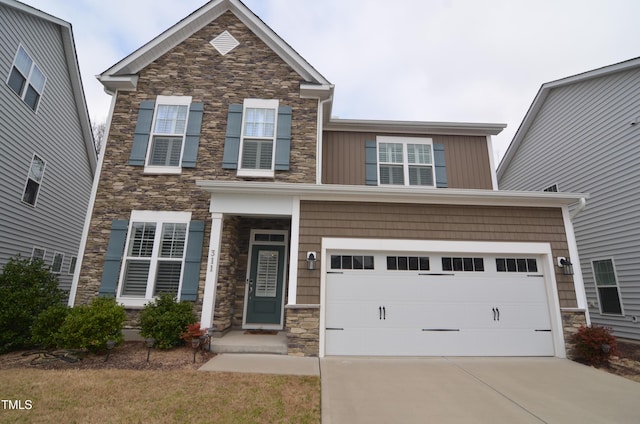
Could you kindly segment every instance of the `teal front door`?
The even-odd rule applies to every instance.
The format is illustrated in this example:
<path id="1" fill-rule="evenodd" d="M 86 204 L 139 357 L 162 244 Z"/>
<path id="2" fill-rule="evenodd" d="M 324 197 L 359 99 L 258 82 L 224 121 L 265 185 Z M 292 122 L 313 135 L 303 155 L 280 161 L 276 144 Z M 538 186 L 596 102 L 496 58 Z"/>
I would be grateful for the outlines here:
<path id="1" fill-rule="evenodd" d="M 245 321 L 245 328 L 258 328 L 263 325 L 270 326 L 281 325 L 282 315 L 284 283 L 285 246 L 275 245 L 263 245 L 253 244 L 251 250 L 249 277 L 247 281 L 247 295 Z"/>

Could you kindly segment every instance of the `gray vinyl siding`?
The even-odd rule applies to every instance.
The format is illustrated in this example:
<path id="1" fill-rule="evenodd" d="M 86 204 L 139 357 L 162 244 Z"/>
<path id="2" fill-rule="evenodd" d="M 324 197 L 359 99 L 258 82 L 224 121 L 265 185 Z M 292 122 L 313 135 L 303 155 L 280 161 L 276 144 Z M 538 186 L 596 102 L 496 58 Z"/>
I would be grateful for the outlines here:
<path id="1" fill-rule="evenodd" d="M 59 279 L 61 289 L 70 290 L 72 276 L 68 272 L 72 257 L 77 256 L 93 178 L 72 89 L 69 66 L 73 66 L 66 62 L 60 27 L 53 23 L 4 6 L 0 6 L 0 115 L 0 168 L 2 183 L 0 187 L 0 267 L 17 254 L 29 258 L 34 247 L 46 249 L 45 262 L 51 266 L 55 251 L 65 255 Z M 13 91 L 6 82 L 19 44 L 24 47 L 46 76 L 46 84 L 35 114 Z M 35 208 L 21 201 L 31 161 L 34 153 L 47 162 Z"/>
<path id="2" fill-rule="evenodd" d="M 591 318 L 593 323 L 612 327 L 618 337 L 640 339 L 640 125 L 630 125 L 631 120 L 640 118 L 640 68 L 622 72 L 551 89 L 536 119 L 499 182 L 500 189 L 541 190 L 557 182 L 561 191 L 590 193 L 586 208 L 575 220 L 574 224 Z M 624 316 L 601 315 L 591 262 L 595 260 L 613 258 L 617 275 Z M 634 315 L 639 322 L 632 322 Z"/>

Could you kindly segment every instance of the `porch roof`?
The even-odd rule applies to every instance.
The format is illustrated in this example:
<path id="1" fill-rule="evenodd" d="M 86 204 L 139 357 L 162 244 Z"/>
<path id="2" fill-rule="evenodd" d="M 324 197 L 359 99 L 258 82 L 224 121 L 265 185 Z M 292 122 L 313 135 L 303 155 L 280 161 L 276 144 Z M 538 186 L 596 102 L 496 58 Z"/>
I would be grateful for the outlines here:
<path id="1" fill-rule="evenodd" d="M 212 194 L 224 194 L 297 197 L 302 200 L 346 201 L 369 202 L 470 205 L 501 206 L 554 207 L 569 206 L 589 197 L 587 193 L 566 193 L 519 191 L 411 187 L 393 187 L 377 186 L 333 185 L 239 181 L 197 180 L 196 186 Z"/>

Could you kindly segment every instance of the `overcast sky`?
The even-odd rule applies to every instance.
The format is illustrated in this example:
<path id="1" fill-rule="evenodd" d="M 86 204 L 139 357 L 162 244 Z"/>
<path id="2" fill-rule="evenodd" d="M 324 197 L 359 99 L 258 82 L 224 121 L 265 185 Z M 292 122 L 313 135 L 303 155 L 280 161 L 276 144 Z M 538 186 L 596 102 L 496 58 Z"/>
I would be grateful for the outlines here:
<path id="1" fill-rule="evenodd" d="M 244 0 L 245 4 L 335 86 L 333 115 L 347 119 L 373 119 L 497 123 L 509 125 L 500 135 L 494 137 L 494 153 L 497 160 L 502 157 L 541 84 L 640 56 L 640 0 L 280 0 Z M 203 0 L 24 0 L 27 4 L 72 23 L 90 117 L 97 122 L 106 121 L 110 100 L 94 77 L 208 2 Z"/>

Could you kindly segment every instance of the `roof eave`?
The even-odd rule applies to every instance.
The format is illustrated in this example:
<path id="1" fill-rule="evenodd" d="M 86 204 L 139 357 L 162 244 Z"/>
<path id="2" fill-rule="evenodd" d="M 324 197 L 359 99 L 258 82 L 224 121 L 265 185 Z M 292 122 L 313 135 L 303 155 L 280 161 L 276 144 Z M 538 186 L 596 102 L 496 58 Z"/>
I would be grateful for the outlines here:
<path id="1" fill-rule="evenodd" d="M 383 120 L 361 120 L 339 119 L 331 119 L 324 127 L 325 130 L 343 131 L 350 132 L 367 132 L 390 133 L 413 134 L 441 134 L 452 135 L 483 136 L 498 135 L 506 126 L 506 124 L 476 123 L 450 122 L 397 121 Z"/>

